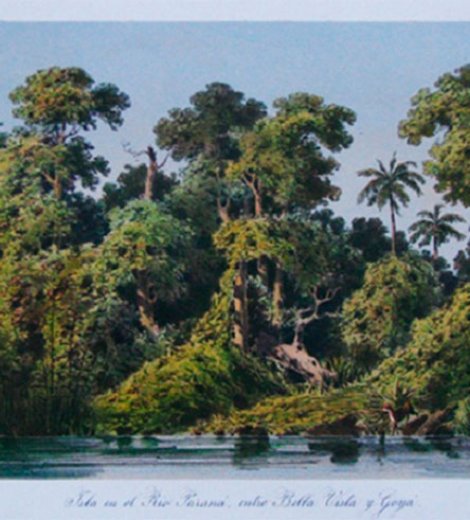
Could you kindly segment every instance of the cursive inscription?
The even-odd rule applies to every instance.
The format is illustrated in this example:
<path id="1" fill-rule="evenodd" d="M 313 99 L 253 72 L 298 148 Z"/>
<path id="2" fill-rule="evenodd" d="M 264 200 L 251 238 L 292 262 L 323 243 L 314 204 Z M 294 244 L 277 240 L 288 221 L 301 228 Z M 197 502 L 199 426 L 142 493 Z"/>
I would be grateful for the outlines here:
<path id="1" fill-rule="evenodd" d="M 151 487 L 140 493 L 134 493 L 128 496 L 113 496 L 101 495 L 91 487 L 79 490 L 75 495 L 67 498 L 64 503 L 65 507 L 74 509 L 113 510 L 163 510 L 167 512 L 177 510 L 206 510 L 209 518 L 219 518 L 216 513 L 227 509 L 269 511 L 273 513 L 272 518 L 276 518 L 276 511 L 310 511 L 309 518 L 328 518 L 328 514 L 338 511 L 344 511 L 348 518 L 355 518 L 354 513 L 359 517 L 374 520 L 390 519 L 409 518 L 408 511 L 417 505 L 416 497 L 402 495 L 394 490 L 384 490 L 366 495 L 354 492 L 352 485 L 345 488 L 331 488 L 320 490 L 312 483 L 310 492 L 305 492 L 305 485 L 301 492 L 294 488 L 273 489 L 263 494 L 240 493 L 240 489 L 233 488 L 232 496 L 227 492 L 229 488 L 224 488 L 224 496 L 217 495 L 216 491 L 212 489 L 177 489 L 165 490 L 159 487 Z M 212 510 L 215 516 L 211 516 Z M 303 519 L 306 513 L 302 513 Z"/>

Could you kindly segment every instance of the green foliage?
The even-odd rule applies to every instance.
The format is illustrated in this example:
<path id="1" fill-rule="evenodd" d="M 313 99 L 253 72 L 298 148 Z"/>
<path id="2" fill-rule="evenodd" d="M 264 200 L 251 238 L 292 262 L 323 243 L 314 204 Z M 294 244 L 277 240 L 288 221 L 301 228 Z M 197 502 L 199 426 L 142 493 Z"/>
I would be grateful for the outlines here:
<path id="1" fill-rule="evenodd" d="M 470 398 L 468 397 L 459 402 L 455 415 L 454 422 L 456 432 L 465 435 L 470 436 Z"/>
<path id="2" fill-rule="evenodd" d="M 186 255 L 189 259 L 185 279 L 187 287 L 187 291 L 168 311 L 177 321 L 198 318 L 209 308 L 211 297 L 217 289 L 219 284 L 219 279 L 226 266 L 221 253 L 216 250 L 212 240 L 212 236 L 219 226 L 216 210 L 216 196 L 215 179 L 200 169 L 198 164 L 193 163 L 184 169 L 184 179 L 165 197 L 164 204 L 170 214 L 177 219 L 186 223 L 191 230 L 191 242 Z"/>
<path id="3" fill-rule="evenodd" d="M 204 425 L 203 430 L 208 432 L 217 433 L 223 432 L 232 433 L 254 430 L 263 430 L 275 435 L 292 435 L 306 433 L 309 429 L 322 424 L 328 424 L 350 413 L 362 413 L 369 406 L 369 397 L 362 387 L 352 386 L 341 390 L 336 390 L 323 394 L 317 392 L 296 394 L 283 397 L 272 397 L 262 400 L 251 409 L 236 411 L 226 418 L 218 416 Z"/>
<path id="4" fill-rule="evenodd" d="M 98 397 L 95 402 L 95 410 L 98 420 L 98 430 L 103 432 L 132 433 L 169 433 L 186 430 L 201 420 L 218 413 L 227 414 L 233 406 L 248 406 L 266 394 L 283 391 L 283 385 L 257 360 L 230 346 L 229 307 L 229 298 L 222 293 L 215 298 L 211 309 L 198 323 L 189 342 L 175 353 L 146 364 L 119 387 L 117 391 Z"/>
<path id="5" fill-rule="evenodd" d="M 263 104 L 251 98 L 246 100 L 243 93 L 233 90 L 229 85 L 222 83 L 210 83 L 205 90 L 194 94 L 190 99 L 191 106 L 183 109 L 177 108 L 170 110 L 167 118 L 161 118 L 154 129 L 158 147 L 169 150 L 173 159 L 178 161 L 184 159 L 188 160 L 193 175 L 200 175 L 208 186 L 208 193 L 215 187 L 214 205 L 217 209 L 218 217 L 224 221 L 229 218 L 232 202 L 232 187 L 226 184 L 225 175 L 227 161 L 236 159 L 240 156 L 239 140 L 243 132 L 253 127 L 256 121 L 266 115 L 266 108 Z"/>
<path id="6" fill-rule="evenodd" d="M 266 114 L 265 105 L 251 98 L 245 101 L 243 93 L 233 90 L 229 85 L 222 83 L 212 83 L 206 86 L 206 90 L 195 93 L 190 99 L 191 107 L 183 109 L 175 108 L 169 111 L 169 116 L 160 120 L 155 127 L 154 131 L 157 137 L 157 143 L 160 148 L 171 150 L 172 156 L 175 160 L 188 159 L 195 159 L 200 153 L 209 159 L 221 160 L 233 158 L 237 153 L 236 137 L 230 132 L 234 129 L 251 127 L 255 121 Z"/>
<path id="7" fill-rule="evenodd" d="M 460 250 L 456 256 L 454 260 L 454 266 L 457 272 L 458 279 L 461 284 L 470 283 L 470 243 L 468 243 L 465 250 Z"/>
<path id="8" fill-rule="evenodd" d="M 312 288 L 321 285 L 327 288 L 345 288 L 351 282 L 360 261 L 359 252 L 349 244 L 346 230 L 342 229 L 336 233 L 332 219 L 321 222 L 318 213 L 313 215 L 313 219 L 308 219 L 301 215 L 289 217 L 279 220 L 279 233 L 290 246 L 288 251 L 291 255 L 282 257 L 284 267 L 291 277 L 301 296 L 308 295 Z"/>
<path id="9" fill-rule="evenodd" d="M 280 229 L 277 222 L 266 219 L 237 219 L 224 224 L 214 236 L 214 242 L 217 248 L 225 251 L 230 267 L 235 267 L 238 262 L 257 259 L 263 256 L 286 259 L 292 251 L 292 246 L 279 232 Z"/>
<path id="10" fill-rule="evenodd" d="M 55 180 L 50 176 L 58 175 L 63 182 L 62 172 L 72 182 L 75 178 L 75 165 L 73 169 L 68 147 L 62 147 L 66 153 L 61 157 L 56 148 L 43 144 L 36 135 L 11 137 L 5 149 L 0 149 L 0 242 L 9 244 L 14 240 L 18 242 L 18 248 L 32 252 L 55 245 L 63 247 L 91 242 L 97 243 L 102 240 L 107 230 L 107 224 L 101 204 L 91 197 L 71 190 L 59 197 L 52 189 Z M 91 170 L 80 169 L 83 183 L 88 179 L 92 183 Z"/>
<path id="11" fill-rule="evenodd" d="M 167 433 L 204 429 L 216 432 L 264 429 L 274 433 L 297 433 L 352 416 L 371 432 L 387 431 L 384 400 L 399 409 L 411 400 L 421 410 L 457 408 L 455 423 L 459 431 L 468 432 L 470 286 L 461 287 L 449 304 L 423 320 L 437 301 L 435 276 L 431 264 L 412 254 L 384 257 L 390 242 L 379 219 L 355 220 L 352 230 L 330 210 L 316 208 L 341 194 L 330 178 L 339 165 L 333 155 L 353 143 L 348 127 L 355 122 L 355 113 L 344 107 L 325 103 L 322 97 L 300 92 L 274 101 L 275 114 L 268 116 L 264 105 L 219 82 L 192 96 L 188 108 L 174 109 L 154 127 L 158 145 L 185 164 L 178 176 L 165 177 L 151 146 L 147 151 L 150 165 L 127 166 L 115 184 L 107 183 L 101 200 L 84 194 L 81 188 L 94 188 L 109 170 L 107 160 L 95 154 L 86 134 L 102 122 L 115 131 L 122 123 L 122 113 L 129 105 L 128 97 L 112 84 L 97 85 L 83 69 L 55 67 L 35 73 L 11 93 L 15 116 L 23 119 L 23 126 L 0 136 L 0 434 Z M 406 251 L 408 243 L 395 229 L 395 212 L 409 201 L 408 188 L 420 193 L 421 176 L 393 158 L 388 170 L 379 161 L 379 169 L 360 172 L 371 180 L 360 197 L 377 206 L 391 205 L 393 251 Z M 305 392 L 306 384 L 288 385 L 280 373 L 279 352 L 297 345 L 338 375 L 329 387 Z M 153 200 L 141 200 L 148 173 L 155 172 Z M 442 244 L 456 218 L 443 215 L 447 228 L 434 240 Z M 444 139 L 450 140 L 456 122 L 441 117 L 438 124 L 449 129 Z M 459 280 L 465 280 L 468 254 L 459 255 Z M 450 99 L 458 91 L 455 81 L 463 83 L 465 70 L 460 78 L 448 78 Z M 354 293 L 344 305 L 343 322 L 338 320 L 344 300 Z M 414 230 L 423 237 L 427 228 L 420 225 Z"/>
<path id="12" fill-rule="evenodd" d="M 353 247 L 361 251 L 365 262 L 376 262 L 390 252 L 391 248 L 391 241 L 387 233 L 387 229 L 379 218 L 367 218 L 362 217 L 353 219 L 352 223 L 352 227 L 350 235 L 350 242 Z M 397 232 L 396 239 L 396 252 L 398 257 L 408 250 L 408 245 L 404 232 Z"/>
<path id="13" fill-rule="evenodd" d="M 16 107 L 12 113 L 24 121 L 26 128 L 21 129 L 20 146 L 13 144 L 16 161 L 25 159 L 40 176 L 45 189 L 53 190 L 56 197 L 60 199 L 65 193 L 73 191 L 76 180 L 80 179 L 83 186 L 93 188 L 97 184 L 99 174 L 108 174 L 107 163 L 104 158 L 92 154 L 93 146 L 82 137 L 79 132 L 96 128 L 98 120 L 102 120 L 112 129 L 117 129 L 122 123 L 122 112 L 130 105 L 127 95 L 119 91 L 115 85 L 109 84 L 94 85 L 94 81 L 83 69 L 54 67 L 47 70 L 41 70 L 27 78 L 25 84 L 17 88 L 9 95 Z M 23 166 L 26 174 L 29 170 Z"/>
<path id="14" fill-rule="evenodd" d="M 390 207 L 391 219 L 392 254 L 396 254 L 396 215 L 400 215 L 400 205 L 407 206 L 410 201 L 407 189 L 413 190 L 417 195 L 421 195 L 421 191 L 420 184 L 424 184 L 424 178 L 416 172 L 412 171 L 411 167 L 417 167 L 413 161 L 397 162 L 396 153 L 393 156 L 388 169 L 384 165 L 382 161 L 378 160 L 379 169 L 369 168 L 358 172 L 359 176 L 371 178 L 366 185 L 358 195 L 358 204 L 367 201 L 368 206 L 377 205 L 379 211 L 387 205 Z"/>
<path id="15" fill-rule="evenodd" d="M 104 203 L 107 212 L 116 207 L 122 208 L 130 201 L 140 198 L 144 192 L 146 176 L 147 176 L 147 167 L 144 163 L 137 166 L 128 165 L 124 166 L 124 170 L 118 177 L 116 183 L 106 183 L 103 188 L 104 194 Z M 161 201 L 171 190 L 177 184 L 175 178 L 164 175 L 159 169 L 156 173 L 154 182 L 155 188 L 153 191 L 153 200 L 157 201 Z"/>
<path id="16" fill-rule="evenodd" d="M 355 415 L 369 432 L 383 432 L 388 430 L 389 422 L 382 410 L 383 404 L 388 403 L 397 410 L 410 400 L 417 411 L 429 411 L 457 407 L 454 423 L 458 432 L 468 434 L 469 407 L 468 402 L 470 355 L 470 284 L 456 292 L 452 301 L 444 308 L 437 310 L 426 318 L 416 321 L 412 328 L 412 339 L 405 349 L 400 349 L 392 356 L 382 362 L 374 371 L 359 382 L 324 394 L 302 393 L 285 397 L 267 398 L 248 410 L 234 411 L 228 418 L 216 417 L 204 426 L 205 431 L 216 432 L 236 432 L 260 428 L 275 434 L 302 434 L 312 427 L 330 423 L 349 414 Z"/>
<path id="17" fill-rule="evenodd" d="M 91 250 L 80 253 L 54 248 L 49 252 L 17 259 L 3 258 L 0 269 L 0 285 L 3 292 L 0 301 L 0 334 L 4 340 L 1 347 L 3 357 L 14 352 L 14 363 L 2 380 L 0 391 L 5 405 L 0 422 L 0 430 L 21 433 L 59 433 L 79 428 L 87 415 L 86 404 L 93 389 L 92 357 L 87 345 L 86 335 L 93 305 L 92 289 L 87 271 L 94 254 Z"/>
<path id="18" fill-rule="evenodd" d="M 98 118 L 102 120 L 114 129 L 122 124 L 122 111 L 130 106 L 128 97 L 111 84 L 101 84 L 94 87 L 94 81 L 86 72 L 79 68 L 65 68 L 53 67 L 46 70 L 41 70 L 26 78 L 25 84 L 15 89 L 10 95 L 11 100 L 17 107 L 14 111 L 14 115 L 24 120 L 26 124 L 33 126 L 40 126 L 48 132 L 64 132 L 69 125 L 74 133 L 79 128 L 86 130 L 96 127 Z"/>
<path id="19" fill-rule="evenodd" d="M 412 326 L 412 338 L 406 348 L 398 351 L 394 356 L 386 360 L 367 378 L 366 383 L 380 389 L 389 385 L 397 379 L 402 386 L 406 387 L 414 392 L 416 402 L 423 408 L 434 410 L 448 407 L 467 397 L 470 386 L 470 314 L 470 285 L 467 285 L 456 291 L 450 303 L 443 308 L 436 311 L 426 318 L 418 321 Z"/>
<path id="20" fill-rule="evenodd" d="M 463 240 L 466 236 L 456 230 L 452 225 L 457 222 L 465 222 L 464 218 L 458 214 L 452 213 L 446 213 L 442 214 L 442 210 L 445 206 L 441 204 L 436 204 L 431 212 L 426 210 L 418 212 L 420 219 L 410 226 L 409 231 L 411 232 L 410 239 L 411 243 L 419 243 L 419 246 L 426 246 L 432 243 L 435 260 L 437 260 L 438 254 L 438 248 L 443 244 L 447 242 L 452 238 L 459 240 Z"/>
<path id="21" fill-rule="evenodd" d="M 360 378 L 361 374 L 360 368 L 357 365 L 353 358 L 342 355 L 337 355 L 339 356 L 329 358 L 326 362 L 326 368 L 336 374 L 336 378 L 334 382 L 334 387 L 343 387 L 352 382 Z"/>
<path id="22" fill-rule="evenodd" d="M 391 354 L 399 347 L 405 345 L 409 338 L 410 325 L 414 319 L 425 316 L 431 309 L 436 300 L 436 283 L 432 269 L 426 262 L 410 255 L 401 259 L 391 256 L 375 264 L 368 264 L 363 287 L 356 291 L 349 300 L 345 302 L 343 312 L 343 339 L 356 363 L 364 370 L 368 371 L 380 361 Z"/>
<path id="23" fill-rule="evenodd" d="M 374 205 L 381 209 L 386 205 L 390 204 L 392 210 L 399 216 L 400 205 L 408 206 L 410 199 L 406 192 L 406 188 L 413 189 L 419 196 L 421 193 L 420 184 L 424 184 L 424 180 L 421 175 L 410 170 L 411 167 L 416 167 L 416 163 L 411 161 L 397 162 L 395 153 L 387 170 L 382 161 L 378 160 L 379 169 L 375 169 L 371 168 L 359 171 L 357 175 L 372 179 L 361 192 L 358 198 L 358 202 L 362 202 L 366 199 L 369 206 Z"/>
<path id="24" fill-rule="evenodd" d="M 125 208 L 111 212 L 111 230 L 103 244 L 99 261 L 99 268 L 102 272 L 108 287 L 116 287 L 136 282 L 137 274 L 146 272 L 161 298 L 174 298 L 183 292 L 184 286 L 183 281 L 184 259 L 189 237 L 189 231 L 183 224 L 164 212 L 153 201 L 139 200 L 130 202 Z"/>
<path id="25" fill-rule="evenodd" d="M 347 131 L 345 124 L 350 125 L 354 124 L 356 120 L 356 116 L 354 112 L 347 108 L 333 104 L 325 105 L 323 97 L 303 92 L 298 92 L 289 95 L 287 98 L 279 98 L 273 102 L 273 106 L 278 109 L 279 115 L 288 117 L 299 113 L 306 112 L 314 117 L 313 126 L 311 126 L 321 145 L 333 151 L 339 151 L 344 147 L 348 147 L 353 141 L 352 137 Z"/>
<path id="26" fill-rule="evenodd" d="M 288 99 L 278 99 L 274 105 L 280 109 L 276 116 L 260 120 L 251 132 L 245 133 L 240 140 L 241 156 L 239 160 L 231 163 L 227 171 L 227 177 L 232 181 L 242 181 L 260 197 L 262 205 L 269 204 L 271 212 L 282 213 L 295 207 L 310 207 L 324 198 L 337 199 L 339 194 L 339 189 L 331 184 L 328 177 L 338 168 L 338 163 L 331 157 L 325 157 L 322 150 L 326 149 L 337 152 L 351 145 L 352 139 L 345 126 L 355 123 L 355 115 L 351 110 L 333 105 L 324 105 L 322 98 L 302 93 L 291 95 Z"/>
<path id="27" fill-rule="evenodd" d="M 411 100 L 412 107 L 408 113 L 408 118 L 400 123 L 399 132 L 401 137 L 406 138 L 408 143 L 419 146 L 423 138 L 438 137 L 430 149 L 431 160 L 425 162 L 425 171 L 436 179 L 436 190 L 445 193 L 445 199 L 453 202 L 460 201 L 466 206 L 470 205 L 470 168 L 468 159 L 470 147 L 470 65 L 466 65 L 455 71 L 455 74 L 447 73 L 441 76 L 435 83 L 435 91 L 428 88 L 421 89 Z"/>

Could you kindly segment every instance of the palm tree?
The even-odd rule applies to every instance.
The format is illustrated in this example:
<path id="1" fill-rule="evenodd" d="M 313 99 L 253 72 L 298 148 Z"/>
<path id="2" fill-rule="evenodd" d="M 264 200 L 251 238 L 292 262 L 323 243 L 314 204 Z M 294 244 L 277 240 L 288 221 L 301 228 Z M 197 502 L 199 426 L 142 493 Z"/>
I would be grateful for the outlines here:
<path id="1" fill-rule="evenodd" d="M 443 204 L 438 204 L 434 206 L 433 211 L 421 211 L 416 215 L 421 218 L 409 227 L 409 231 L 411 232 L 410 239 L 413 243 L 419 242 L 419 247 L 430 245 L 432 241 L 433 249 L 433 259 L 435 262 L 438 258 L 438 249 L 442 244 L 447 242 L 452 238 L 459 240 L 465 239 L 465 235 L 457 231 L 452 225 L 458 222 L 462 223 L 466 221 L 462 216 L 454 213 L 442 213 Z"/>
<path id="2" fill-rule="evenodd" d="M 396 255 L 396 215 L 400 215 L 399 209 L 400 205 L 407 206 L 410 200 L 410 198 L 406 190 L 408 188 L 412 189 L 417 195 L 421 195 L 420 184 L 424 184 L 424 178 L 418 173 L 410 169 L 418 167 L 414 161 L 397 162 L 395 151 L 387 171 L 382 161 L 378 160 L 379 169 L 369 168 L 358 172 L 358 176 L 372 178 L 358 195 L 358 203 L 362 203 L 366 199 L 369 206 L 376 204 L 380 211 L 385 205 L 390 205 L 391 220 L 392 253 Z"/>

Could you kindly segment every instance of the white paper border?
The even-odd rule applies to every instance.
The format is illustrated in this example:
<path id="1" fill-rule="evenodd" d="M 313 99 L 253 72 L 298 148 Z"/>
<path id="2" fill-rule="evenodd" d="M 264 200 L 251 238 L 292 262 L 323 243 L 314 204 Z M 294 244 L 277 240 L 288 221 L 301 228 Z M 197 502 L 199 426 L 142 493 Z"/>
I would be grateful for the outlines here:
<path id="1" fill-rule="evenodd" d="M 435 480 L 426 481 L 402 480 L 379 480 L 271 481 L 229 480 L 205 481 L 197 480 L 161 481 L 156 480 L 106 481 L 61 480 L 39 481 L 6 481 L 1 483 L 0 516 L 1 520 L 169 520 L 247 520 L 251 519 L 270 520 L 440 520 L 468 520 L 470 516 L 470 480 Z"/>
<path id="2" fill-rule="evenodd" d="M 466 520 L 470 518 L 470 480 L 416 480 L 381 481 L 360 480 L 348 481 L 204 481 L 153 481 L 27 480 L 0 480 L 0 519 L 5 520 L 57 520 L 67 518 L 92 520 L 108 518 L 143 519 L 216 518 L 248 520 L 252 518 L 287 519 L 387 519 Z M 470 0 L 173 0 L 0 0 L 0 21 L 336 21 L 410 21 L 417 22 L 440 21 L 470 21 Z M 161 490 L 173 496 L 180 495 L 190 488 L 204 494 L 224 494 L 235 501 L 256 492 L 276 497 L 281 488 L 309 492 L 318 497 L 319 508 L 268 509 L 255 511 L 225 510 L 222 517 L 218 509 L 185 510 L 180 508 L 163 510 L 132 509 L 122 504 L 113 511 L 93 508 L 70 508 L 66 502 L 82 490 L 92 490 L 101 497 L 143 493 L 150 487 Z M 350 509 L 325 509 L 324 504 L 326 493 L 342 491 L 355 493 L 363 503 L 368 497 L 381 496 L 389 492 L 414 496 L 415 507 L 378 514 L 376 510 Z"/>
<path id="3" fill-rule="evenodd" d="M 470 2 L 465 0 L 279 0 L 0 0 L 0 20 L 9 21 L 248 21 L 470 21 Z"/>

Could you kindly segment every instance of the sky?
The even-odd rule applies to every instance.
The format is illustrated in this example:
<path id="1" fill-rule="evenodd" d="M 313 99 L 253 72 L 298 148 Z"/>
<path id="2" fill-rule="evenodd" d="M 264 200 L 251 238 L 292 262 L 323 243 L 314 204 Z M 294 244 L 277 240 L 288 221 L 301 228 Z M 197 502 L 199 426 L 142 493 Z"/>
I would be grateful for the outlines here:
<path id="1" fill-rule="evenodd" d="M 409 146 L 397 136 L 397 126 L 410 107 L 410 98 L 422 87 L 431 87 L 439 76 L 470 62 L 470 22 L 425 23 L 259 22 L 35 23 L 0 23 L 0 118 L 7 130 L 14 125 L 8 93 L 36 70 L 56 65 L 82 67 L 98 82 L 112 82 L 129 95 L 133 106 L 124 113 L 125 122 L 119 131 L 113 132 L 103 127 L 89 136 L 97 151 L 110 161 L 112 168 L 111 178 L 116 178 L 124 164 L 134 160 L 122 147 L 128 141 L 134 149 L 142 149 L 153 142 L 152 127 L 170 108 L 188 106 L 190 95 L 214 81 L 222 81 L 270 106 L 274 99 L 300 90 L 324 96 L 325 102 L 345 105 L 357 112 L 357 122 L 351 129 L 355 141 L 349 149 L 336 156 L 342 166 L 333 179 L 343 190 L 342 199 L 330 207 L 349 222 L 356 216 L 380 216 L 388 226 L 388 211 L 378 212 L 373 208 L 356 204 L 357 195 L 365 182 L 355 174 L 360 169 L 376 166 L 377 158 L 388 163 L 396 150 L 399 160 L 416 160 L 421 165 L 432 142 L 428 139 L 419 147 Z M 398 221 L 398 229 L 406 229 L 413 221 L 418 211 L 430 208 L 441 199 L 432 191 L 432 179 L 428 179 L 424 197 L 413 197 L 410 206 Z M 463 244 L 454 243 L 441 250 L 450 259 Z M 457 207 L 450 210 L 461 212 L 470 223 L 470 211 Z M 468 226 L 464 225 L 459 228 L 464 232 Z"/>

